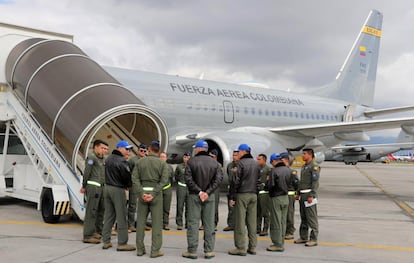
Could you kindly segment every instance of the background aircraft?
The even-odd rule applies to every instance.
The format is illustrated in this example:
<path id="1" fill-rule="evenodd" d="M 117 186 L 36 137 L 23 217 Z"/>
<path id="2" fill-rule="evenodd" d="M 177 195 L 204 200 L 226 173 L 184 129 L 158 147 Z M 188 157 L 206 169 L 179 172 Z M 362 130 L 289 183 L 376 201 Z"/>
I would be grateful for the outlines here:
<path id="1" fill-rule="evenodd" d="M 406 133 L 404 130 L 401 130 L 399 134 L 394 143 L 372 144 L 367 144 L 363 145 L 359 144 L 354 144 L 335 146 L 329 150 L 325 152 L 325 161 L 342 161 L 346 164 L 356 165 L 358 161 L 375 161 L 381 159 L 382 157 L 389 156 L 393 159 L 393 153 L 403 150 L 409 150 L 414 148 L 414 136 Z M 412 158 L 410 155 L 406 157 Z"/>

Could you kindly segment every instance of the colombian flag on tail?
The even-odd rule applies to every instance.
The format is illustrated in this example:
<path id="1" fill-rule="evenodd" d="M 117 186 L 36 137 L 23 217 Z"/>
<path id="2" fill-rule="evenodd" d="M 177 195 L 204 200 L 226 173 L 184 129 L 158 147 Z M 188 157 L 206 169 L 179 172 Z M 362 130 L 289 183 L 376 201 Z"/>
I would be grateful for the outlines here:
<path id="1" fill-rule="evenodd" d="M 364 56 L 365 58 L 366 54 L 366 47 L 364 46 L 360 46 L 359 48 L 360 52 L 360 56 Z"/>

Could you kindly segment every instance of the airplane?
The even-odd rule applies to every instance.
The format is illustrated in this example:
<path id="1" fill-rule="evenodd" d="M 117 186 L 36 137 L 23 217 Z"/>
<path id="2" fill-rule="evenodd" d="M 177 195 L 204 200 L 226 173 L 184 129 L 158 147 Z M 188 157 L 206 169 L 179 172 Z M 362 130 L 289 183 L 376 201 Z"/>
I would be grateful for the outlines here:
<path id="1" fill-rule="evenodd" d="M 391 154 L 387 155 L 388 159 L 391 161 L 404 161 L 409 162 L 414 161 L 414 156 L 411 154 L 407 155 L 397 154 L 399 155 L 390 153 Z"/>
<path id="2" fill-rule="evenodd" d="M 382 13 L 372 9 L 334 82 L 317 90 L 310 95 L 232 84 L 130 70 L 105 67 L 108 72 L 126 86 L 150 107 L 155 109 L 166 120 L 169 134 L 169 145 L 168 152 L 174 156 L 190 149 L 197 139 L 205 139 L 212 148 L 218 149 L 219 153 L 218 159 L 224 164 L 230 161 L 231 151 L 241 143 L 250 144 L 255 154 L 288 151 L 293 155 L 305 147 L 315 148 L 318 160 L 323 160 L 325 150 L 343 141 L 366 141 L 370 138 L 365 131 L 399 127 L 403 125 L 410 127 L 413 123 L 412 118 L 375 119 L 371 117 L 413 109 L 409 107 L 393 108 L 376 110 L 372 108 L 381 33 Z"/>
<path id="3" fill-rule="evenodd" d="M 413 106 L 373 109 L 374 92 L 383 14 L 376 10 L 371 10 L 335 79 L 332 83 L 308 94 L 288 92 L 273 89 L 226 83 L 110 67 L 102 67 L 92 60 L 81 50 L 73 44 L 58 40 L 14 36 L 1 42 L 0 63 L 0 83 L 4 89 L 11 89 L 18 98 L 30 111 L 33 117 L 59 152 L 67 161 L 67 165 L 81 176 L 84 164 L 83 157 L 87 155 L 92 141 L 97 138 L 107 139 L 112 148 L 120 137 L 126 139 L 133 144 L 148 143 L 154 139 L 159 139 L 171 162 L 179 162 L 183 153 L 190 150 L 197 139 L 207 140 L 210 148 L 218 151 L 218 161 L 225 165 L 231 161 L 231 153 L 241 142 L 252 146 L 252 154 L 280 152 L 289 152 L 292 156 L 299 155 L 300 150 L 306 147 L 315 149 L 317 161 L 324 161 L 324 151 L 344 141 L 369 141 L 366 131 L 403 127 L 410 134 L 414 134 L 414 117 L 375 119 L 375 117 L 396 112 L 412 110 Z M 52 155 L 49 159 L 56 160 L 58 156 Z"/>
<path id="4" fill-rule="evenodd" d="M 395 142 L 394 143 L 372 144 L 356 144 L 342 145 L 331 147 L 331 149 L 325 152 L 325 161 L 343 161 L 345 164 L 350 165 L 348 164 L 356 165 L 358 161 L 374 161 L 379 160 L 386 156 L 392 161 L 392 154 L 401 150 L 409 150 L 414 148 L 414 138 L 403 130 L 401 130 Z"/>
<path id="5" fill-rule="evenodd" d="M 206 140 L 210 148 L 218 151 L 218 160 L 224 167 L 230 162 L 233 150 L 243 143 L 251 145 L 252 155 L 288 152 L 292 157 L 300 155 L 300 151 L 306 147 L 314 148 L 317 161 L 324 161 L 324 151 L 345 141 L 361 142 L 370 140 L 367 131 L 400 128 L 410 135 L 414 135 L 414 117 L 394 118 L 375 118 L 383 115 L 413 110 L 414 106 L 373 109 L 373 102 L 383 14 L 376 10 L 371 10 L 334 82 L 308 94 L 287 92 L 256 85 L 252 86 L 219 82 L 109 67 L 103 67 L 86 55 L 80 48 L 73 44 L 73 36 L 0 23 L 0 137 L 4 145 L 0 157 L 0 196 L 8 196 L 36 202 L 45 222 L 56 222 L 61 215 L 70 213 L 70 207 L 82 220 L 84 212 L 83 195 L 79 193 L 85 162 L 85 157 L 92 148 L 92 142 L 96 139 L 106 140 L 112 150 L 121 138 L 138 147 L 142 143 L 148 144 L 155 139 L 159 140 L 163 151 L 167 152 L 171 162 L 179 162 L 183 153 L 189 151 L 198 139 Z M 22 154 L 8 148 L 15 138 L 19 140 L 24 149 Z"/>

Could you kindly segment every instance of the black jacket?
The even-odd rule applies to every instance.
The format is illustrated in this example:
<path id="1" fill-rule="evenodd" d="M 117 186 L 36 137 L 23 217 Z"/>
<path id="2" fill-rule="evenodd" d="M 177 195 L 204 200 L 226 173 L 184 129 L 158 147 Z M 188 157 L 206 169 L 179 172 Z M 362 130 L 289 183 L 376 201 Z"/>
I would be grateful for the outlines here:
<path id="1" fill-rule="evenodd" d="M 235 200 L 236 193 L 252 193 L 257 194 L 258 190 L 261 186 L 260 173 L 261 168 L 257 162 L 250 153 L 242 156 L 237 165 L 237 171 L 234 177 L 234 181 L 231 183 L 229 192 L 230 194 L 230 200 Z"/>
<path id="2" fill-rule="evenodd" d="M 189 160 L 187 164 L 184 177 L 189 193 L 190 194 L 199 194 L 200 191 L 206 192 L 209 195 L 217 189 L 223 177 L 221 167 L 219 163 L 211 157 L 210 157 L 206 151 L 201 151 L 194 157 Z"/>
<path id="3" fill-rule="evenodd" d="M 132 186 L 131 175 L 130 167 L 128 162 L 122 155 L 118 150 L 113 150 L 112 154 L 106 159 L 105 166 L 105 184 L 117 187 L 124 188 L 128 188 Z"/>
<path id="4" fill-rule="evenodd" d="M 269 191 L 269 196 L 272 197 L 280 196 L 289 194 L 288 193 L 288 186 L 291 180 L 291 178 L 292 174 L 290 169 L 282 162 L 280 163 L 279 163 L 272 169 L 271 174 L 265 185 L 265 190 Z"/>

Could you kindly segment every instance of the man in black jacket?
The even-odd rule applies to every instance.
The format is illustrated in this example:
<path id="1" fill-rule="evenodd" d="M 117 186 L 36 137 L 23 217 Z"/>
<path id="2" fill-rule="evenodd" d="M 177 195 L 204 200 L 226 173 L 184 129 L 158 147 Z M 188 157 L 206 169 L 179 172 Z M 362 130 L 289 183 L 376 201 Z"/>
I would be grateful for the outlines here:
<path id="1" fill-rule="evenodd" d="M 208 259 L 215 257 L 214 251 L 213 253 L 215 241 L 214 219 L 215 213 L 215 202 L 214 191 L 217 189 L 222 178 L 222 170 L 220 164 L 208 155 L 208 146 L 207 142 L 203 140 L 198 140 L 194 146 L 196 155 L 188 161 L 185 172 L 185 181 L 188 189 L 189 195 L 187 199 L 188 215 L 188 223 L 187 236 L 188 250 L 181 255 L 186 258 L 196 259 L 199 235 L 199 230 L 200 218 L 204 227 L 204 257 Z"/>
<path id="2" fill-rule="evenodd" d="M 246 256 L 245 233 L 247 225 L 249 242 L 248 244 L 247 253 L 254 255 L 256 254 L 257 238 L 256 232 L 257 224 L 257 194 L 261 184 L 260 177 L 260 166 L 251 154 L 251 148 L 246 144 L 242 144 L 238 147 L 240 159 L 237 165 L 237 171 L 234 180 L 230 186 L 230 205 L 235 206 L 234 215 L 235 219 L 234 240 L 236 248 L 227 252 L 232 255 Z"/>
<path id="3" fill-rule="evenodd" d="M 127 160 L 133 145 L 129 145 L 125 140 L 121 140 L 117 145 L 116 148 L 107 159 L 105 163 L 105 178 L 104 199 L 105 207 L 103 233 L 103 250 L 112 247 L 111 238 L 111 230 L 116 218 L 118 229 L 118 244 L 117 251 L 131 251 L 135 250 L 135 246 L 127 245 L 128 239 L 127 210 L 126 205 L 126 195 L 125 190 L 132 186 L 130 167 Z"/>
<path id="4" fill-rule="evenodd" d="M 270 162 L 274 168 L 272 170 L 270 175 L 265 184 L 265 190 L 269 191 L 269 196 L 271 197 L 270 214 L 270 237 L 273 243 L 267 249 L 268 251 L 277 252 L 284 252 L 284 240 L 286 229 L 286 220 L 289 202 L 288 197 L 288 185 L 291 180 L 292 173 L 288 167 L 284 164 L 281 154 L 273 153 L 270 158 Z"/>

